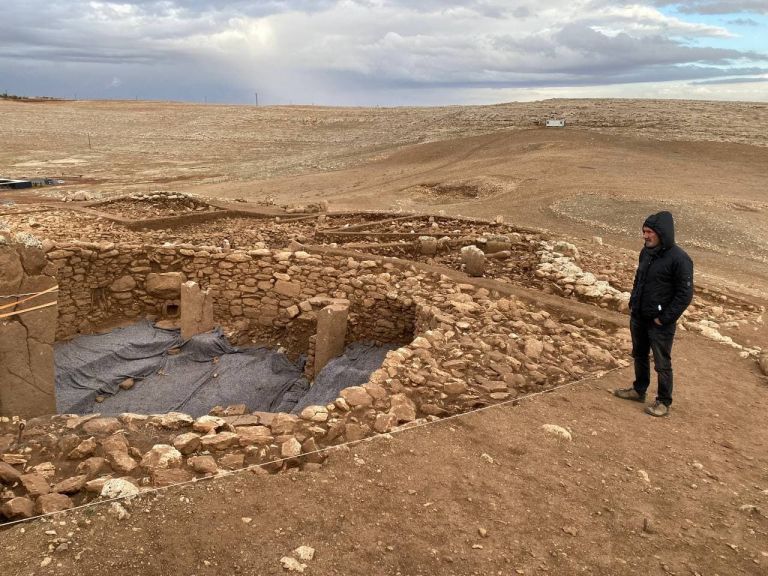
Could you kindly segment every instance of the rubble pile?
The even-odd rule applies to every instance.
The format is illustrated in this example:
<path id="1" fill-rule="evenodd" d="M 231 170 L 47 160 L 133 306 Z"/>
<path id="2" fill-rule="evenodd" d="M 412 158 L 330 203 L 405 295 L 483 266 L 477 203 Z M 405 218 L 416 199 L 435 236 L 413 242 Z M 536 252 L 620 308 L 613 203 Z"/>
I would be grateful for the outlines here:
<path id="1" fill-rule="evenodd" d="M 610 279 L 598 279 L 595 274 L 583 270 L 578 264 L 579 252 L 576 246 L 564 241 L 553 242 L 541 241 L 541 250 L 537 251 L 541 261 L 535 273 L 538 278 L 545 278 L 554 282 L 562 288 L 562 294 L 567 297 L 574 296 L 582 300 L 593 302 L 602 307 L 607 307 L 623 312 L 628 312 L 630 293 L 614 288 L 611 284 Z"/>
<path id="2" fill-rule="evenodd" d="M 110 479 L 122 479 L 138 487 L 161 486 L 260 463 L 269 472 L 296 466 L 311 468 L 326 458 L 316 450 L 392 431 L 397 427 L 460 412 L 512 398 L 587 374 L 623 365 L 629 344 L 627 330 L 599 326 L 589 319 L 561 318 L 513 298 L 500 298 L 470 284 L 456 284 L 442 276 L 411 271 L 375 271 L 372 265 L 367 273 L 348 277 L 361 283 L 349 284 L 347 296 L 365 306 L 365 296 L 372 297 L 371 307 L 382 303 L 374 297 L 382 286 L 397 286 L 415 308 L 415 339 L 390 353 L 365 385 L 345 388 L 334 402 L 321 406 L 308 406 L 298 415 L 259 413 L 245 414 L 244 405 L 214 409 L 211 415 L 195 419 L 183 414 L 70 417 L 65 415 L 30 419 L 20 435 L 17 423 L 7 418 L 0 425 L 0 447 L 2 452 L 0 512 L 10 519 L 67 508 L 100 496 Z"/>
<path id="3" fill-rule="evenodd" d="M 171 216 L 175 216 L 197 212 L 211 211 L 217 209 L 207 203 L 187 194 L 175 192 L 158 191 L 144 194 L 135 194 L 125 197 L 107 201 L 98 205 L 98 209 L 123 218 L 138 219 L 157 218 Z"/>

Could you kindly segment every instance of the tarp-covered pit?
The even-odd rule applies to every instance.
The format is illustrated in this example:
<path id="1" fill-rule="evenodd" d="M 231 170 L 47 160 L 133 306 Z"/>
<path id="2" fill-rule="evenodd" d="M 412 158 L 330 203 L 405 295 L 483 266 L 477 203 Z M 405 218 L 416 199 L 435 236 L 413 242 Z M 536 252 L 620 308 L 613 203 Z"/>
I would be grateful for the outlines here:
<path id="1" fill-rule="evenodd" d="M 206 414 L 215 406 L 245 404 L 249 411 L 296 412 L 307 406 L 333 402 L 343 388 L 364 383 L 381 364 L 390 347 L 359 343 L 350 345 L 342 356 L 331 361 L 321 372 L 312 387 L 303 374 L 303 364 L 291 362 L 285 354 L 265 347 L 251 348 L 232 347 L 220 330 L 204 333 L 183 342 L 178 331 L 157 328 L 149 322 L 142 322 L 104 334 L 86 335 L 67 342 L 58 343 L 55 348 L 57 408 L 59 413 L 86 414 L 90 413 L 115 414 L 127 412 L 146 414 L 176 411 L 198 416 Z M 130 390 L 122 390 L 119 384 L 130 377 L 136 382 Z"/>

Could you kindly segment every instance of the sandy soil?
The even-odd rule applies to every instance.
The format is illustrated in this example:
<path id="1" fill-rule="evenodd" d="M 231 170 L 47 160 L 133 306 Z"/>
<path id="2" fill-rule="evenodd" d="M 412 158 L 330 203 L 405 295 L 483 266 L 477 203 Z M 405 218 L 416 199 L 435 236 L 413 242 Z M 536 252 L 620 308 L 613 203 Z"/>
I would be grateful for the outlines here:
<path id="1" fill-rule="evenodd" d="M 280 558 L 302 544 L 318 550 L 306 574 L 720 574 L 768 574 L 768 433 L 765 426 L 768 384 L 752 360 L 741 360 L 734 351 L 687 332 L 675 342 L 676 394 L 672 418 L 657 421 L 643 414 L 641 405 L 614 399 L 607 390 L 632 382 L 629 368 L 543 396 L 339 450 L 319 472 L 263 476 L 250 473 L 146 497 L 130 506 L 131 517 L 120 521 L 103 507 L 0 531 L 0 566 L 10 574 L 94 573 L 136 574 L 280 574 Z M 603 237 L 602 254 L 631 261 L 639 247 L 639 227 L 647 213 L 670 208 L 678 219 L 678 240 L 695 259 L 697 283 L 763 306 L 768 298 L 768 141 L 762 128 L 768 119 L 768 105 L 687 102 L 558 100 L 539 103 L 433 109 L 257 108 L 149 103 L 0 103 L 0 175 L 63 176 L 70 184 L 41 192 L 52 199 L 79 188 L 107 195 L 132 191 L 176 190 L 214 197 L 283 202 L 329 201 L 332 209 L 399 209 L 491 218 L 500 215 L 515 225 L 543 228 L 586 247 L 596 235 Z M 540 429 L 547 422 L 571 428 L 573 441 L 555 439 Z M 553 114 L 570 120 L 565 130 L 538 128 L 534 123 Z M 750 328 L 749 344 L 768 347 L 765 324 Z M 0 192 L 0 200 L 29 196 Z"/>

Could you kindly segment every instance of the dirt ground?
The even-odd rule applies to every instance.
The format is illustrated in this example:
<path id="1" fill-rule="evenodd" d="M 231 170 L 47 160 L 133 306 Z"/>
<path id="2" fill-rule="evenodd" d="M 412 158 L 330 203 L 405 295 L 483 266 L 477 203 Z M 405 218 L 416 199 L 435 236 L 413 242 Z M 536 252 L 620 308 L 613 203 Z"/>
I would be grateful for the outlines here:
<path id="1" fill-rule="evenodd" d="M 284 574 L 280 559 L 302 544 L 317 549 L 305 574 L 689 574 L 768 574 L 768 383 L 753 360 L 692 333 L 681 333 L 675 345 L 676 395 L 671 418 L 657 420 L 643 414 L 641 405 L 613 398 L 608 391 L 632 382 L 630 368 L 544 395 L 370 441 L 334 453 L 321 470 L 268 476 L 250 472 L 145 496 L 129 505 L 130 517 L 118 520 L 107 505 L 0 530 L 0 567 L 9 574 L 103 574 Z M 647 214 L 669 208 L 677 218 L 677 239 L 696 261 L 696 283 L 764 306 L 768 300 L 768 142 L 761 130 L 768 113 L 766 104 L 560 100 L 540 103 L 432 109 L 355 109 L 219 107 L 153 103 L 0 103 L 0 176 L 60 176 L 69 183 L 30 194 L 0 192 L 0 200 L 43 197 L 49 202 L 80 188 L 106 196 L 133 191 L 176 190 L 213 197 L 282 203 L 328 201 L 332 209 L 418 211 L 503 219 L 516 225 L 541 228 L 593 249 L 592 236 L 603 237 L 601 252 L 632 260 L 640 248 L 639 227 Z M 533 123 L 554 114 L 570 119 L 567 129 L 542 129 Z M 768 347 L 765 323 L 744 336 L 750 345 Z M 545 433 L 542 424 L 556 424 L 571 429 L 572 442 Z"/>

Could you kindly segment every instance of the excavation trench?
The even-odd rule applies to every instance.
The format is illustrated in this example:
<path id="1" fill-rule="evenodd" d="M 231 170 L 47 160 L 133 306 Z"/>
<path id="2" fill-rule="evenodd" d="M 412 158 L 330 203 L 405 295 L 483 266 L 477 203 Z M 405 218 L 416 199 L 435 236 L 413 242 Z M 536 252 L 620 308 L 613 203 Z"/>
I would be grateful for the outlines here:
<path id="1" fill-rule="evenodd" d="M 148 414 L 182 412 L 198 418 L 214 409 L 242 404 L 244 411 L 298 413 L 307 406 L 332 404 L 343 388 L 364 384 L 382 363 L 387 352 L 398 346 L 357 341 L 345 347 L 343 354 L 330 360 L 312 381 L 305 372 L 306 354 L 299 354 L 294 362 L 285 351 L 267 347 L 238 347 L 231 344 L 220 328 L 194 336 L 185 342 L 177 329 L 158 328 L 149 321 L 143 321 L 105 334 L 83 335 L 55 346 L 57 411 L 61 413 L 86 414 L 97 412 L 108 415 L 127 413 Z"/>

